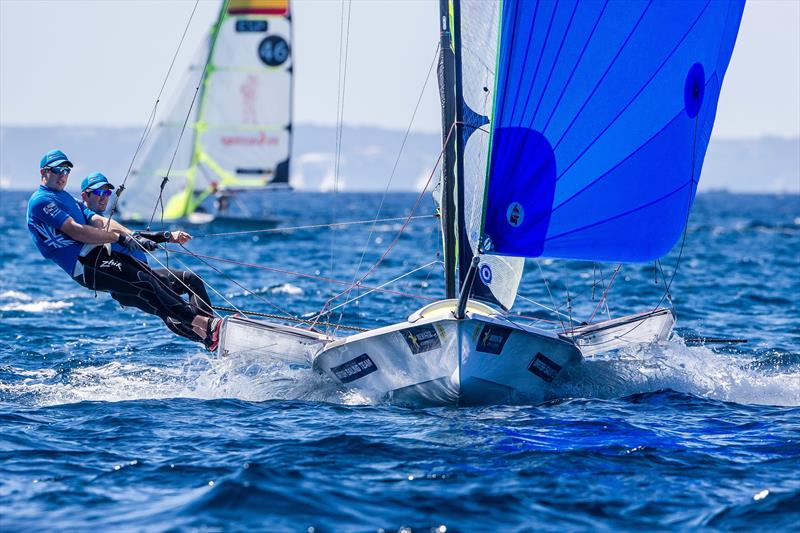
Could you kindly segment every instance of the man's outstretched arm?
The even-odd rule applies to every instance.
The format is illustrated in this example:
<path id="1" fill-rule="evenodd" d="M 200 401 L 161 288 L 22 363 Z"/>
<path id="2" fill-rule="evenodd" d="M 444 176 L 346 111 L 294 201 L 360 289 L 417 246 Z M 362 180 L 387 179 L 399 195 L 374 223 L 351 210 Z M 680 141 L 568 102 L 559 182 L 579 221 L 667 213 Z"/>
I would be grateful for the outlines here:
<path id="1" fill-rule="evenodd" d="M 63 222 L 59 229 L 64 233 L 74 240 L 88 244 L 104 244 L 117 242 L 120 236 L 126 234 L 118 230 L 107 231 L 103 229 L 89 225 L 79 224 L 70 217 Z M 95 221 L 93 217 L 92 223 Z"/>

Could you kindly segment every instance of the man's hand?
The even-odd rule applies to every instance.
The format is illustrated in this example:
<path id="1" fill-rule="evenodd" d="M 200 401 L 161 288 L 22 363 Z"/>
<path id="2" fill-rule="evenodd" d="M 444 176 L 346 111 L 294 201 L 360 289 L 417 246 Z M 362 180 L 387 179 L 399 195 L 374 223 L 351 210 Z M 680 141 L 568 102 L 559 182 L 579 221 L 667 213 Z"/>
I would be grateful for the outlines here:
<path id="1" fill-rule="evenodd" d="M 149 251 L 154 251 L 158 249 L 157 243 L 140 236 L 121 234 L 117 242 L 118 244 L 130 250 L 135 251 L 142 249 Z"/>
<path id="2" fill-rule="evenodd" d="M 138 246 L 148 251 L 154 251 L 158 249 L 158 244 L 153 241 L 140 236 L 136 237 L 133 237 Z"/>
<path id="3" fill-rule="evenodd" d="M 182 231 L 174 231 L 170 233 L 170 238 L 169 242 L 183 244 L 187 242 L 192 239 L 191 235 Z"/>

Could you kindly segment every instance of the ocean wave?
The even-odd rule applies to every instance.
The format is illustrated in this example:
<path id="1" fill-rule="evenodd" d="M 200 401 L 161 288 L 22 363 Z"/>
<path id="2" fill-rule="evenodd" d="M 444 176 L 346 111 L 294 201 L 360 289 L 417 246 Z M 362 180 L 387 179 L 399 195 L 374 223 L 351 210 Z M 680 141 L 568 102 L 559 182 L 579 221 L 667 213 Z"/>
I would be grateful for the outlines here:
<path id="1" fill-rule="evenodd" d="M 33 298 L 27 294 L 19 291 L 10 290 L 0 293 L 0 299 L 11 299 L 25 301 L 29 301 Z"/>
<path id="2" fill-rule="evenodd" d="M 183 365 L 174 367 L 149 365 L 135 362 L 113 362 L 97 365 L 83 365 L 55 370 L 50 369 L 32 370 L 10 367 L 5 370 L 18 379 L 0 381 L 0 398 L 41 406 L 59 405 L 87 401 L 111 402 L 179 398 L 190 398 L 206 400 L 235 399 L 253 402 L 272 400 L 303 400 L 350 404 L 368 404 L 368 399 L 347 394 L 326 378 L 312 371 L 310 366 L 301 367 L 296 364 L 276 359 L 267 361 L 245 354 L 226 357 L 215 357 L 203 355 L 192 356 Z"/>
<path id="3" fill-rule="evenodd" d="M 22 303 L 12 303 L 0 306 L 0 311 L 18 311 L 28 313 L 39 313 L 53 311 L 71 307 L 74 305 L 69 302 L 57 301 L 38 301 L 40 302 Z"/>
<path id="4" fill-rule="evenodd" d="M 667 389 L 731 403 L 785 406 L 800 406 L 800 365 L 791 365 L 778 371 L 758 365 L 758 358 L 716 352 L 707 347 L 685 346 L 679 338 L 672 342 L 587 359 L 584 363 L 562 373 L 556 383 L 553 393 L 556 397 L 617 398 L 645 392 L 652 392 Z"/>

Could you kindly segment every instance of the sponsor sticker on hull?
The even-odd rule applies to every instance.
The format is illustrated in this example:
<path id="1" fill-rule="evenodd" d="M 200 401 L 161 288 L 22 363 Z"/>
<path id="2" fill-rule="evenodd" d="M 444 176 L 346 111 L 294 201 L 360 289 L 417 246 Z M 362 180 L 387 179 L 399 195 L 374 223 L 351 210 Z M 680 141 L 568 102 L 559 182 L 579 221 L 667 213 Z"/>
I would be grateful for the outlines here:
<path id="1" fill-rule="evenodd" d="M 377 371 L 377 367 L 368 355 L 365 353 L 357 357 L 340 365 L 331 368 L 331 372 L 343 383 L 348 383 L 361 378 L 373 372 Z"/>
<path id="2" fill-rule="evenodd" d="M 423 325 L 401 330 L 400 332 L 413 354 L 417 354 L 433 350 L 441 347 L 441 342 L 436 330 L 433 325 Z"/>
<path id="3" fill-rule="evenodd" d="M 498 355 L 500 354 L 512 331 L 511 329 L 501 326 L 486 324 L 481 329 L 478 337 L 478 341 L 475 349 L 480 352 L 489 353 Z"/>
<path id="4" fill-rule="evenodd" d="M 549 383 L 552 382 L 562 367 L 541 353 L 539 351 L 528 366 L 528 370 L 543 380 Z"/>

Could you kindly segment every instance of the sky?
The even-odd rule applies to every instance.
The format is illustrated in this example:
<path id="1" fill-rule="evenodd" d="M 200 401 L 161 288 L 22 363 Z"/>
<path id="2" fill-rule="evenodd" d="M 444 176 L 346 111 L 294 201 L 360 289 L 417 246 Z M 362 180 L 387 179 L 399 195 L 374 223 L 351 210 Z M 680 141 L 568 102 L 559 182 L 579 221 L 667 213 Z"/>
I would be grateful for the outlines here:
<path id="1" fill-rule="evenodd" d="M 140 126 L 146 123 L 195 4 L 194 0 L 0 0 L 0 125 L 59 125 Z M 422 92 L 438 41 L 438 0 L 353 0 L 351 5 L 348 56 L 343 106 L 344 123 L 405 130 L 422 93 L 421 103 L 411 129 L 426 132 L 439 131 L 440 121 L 435 72 Z M 723 88 L 713 135 L 720 138 L 748 138 L 765 136 L 800 137 L 800 0 L 751 0 L 746 7 L 737 43 Z M 338 101 L 339 56 L 342 4 L 336 0 L 293 0 L 295 80 L 295 122 L 336 125 Z M 200 0 L 164 94 L 175 93 L 183 71 L 217 15 L 219 0 Z"/>

